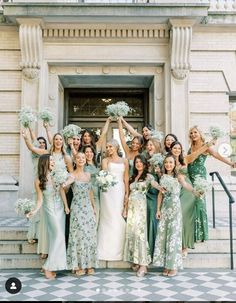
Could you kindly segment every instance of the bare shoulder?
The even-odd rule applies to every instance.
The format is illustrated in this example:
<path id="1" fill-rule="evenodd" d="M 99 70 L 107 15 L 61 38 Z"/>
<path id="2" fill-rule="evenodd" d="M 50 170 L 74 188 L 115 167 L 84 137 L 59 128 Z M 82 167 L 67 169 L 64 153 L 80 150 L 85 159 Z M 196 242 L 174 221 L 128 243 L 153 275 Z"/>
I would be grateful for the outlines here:
<path id="1" fill-rule="evenodd" d="M 85 172 L 85 173 L 86 178 L 89 182 L 91 178 L 91 174 L 89 172 Z"/>

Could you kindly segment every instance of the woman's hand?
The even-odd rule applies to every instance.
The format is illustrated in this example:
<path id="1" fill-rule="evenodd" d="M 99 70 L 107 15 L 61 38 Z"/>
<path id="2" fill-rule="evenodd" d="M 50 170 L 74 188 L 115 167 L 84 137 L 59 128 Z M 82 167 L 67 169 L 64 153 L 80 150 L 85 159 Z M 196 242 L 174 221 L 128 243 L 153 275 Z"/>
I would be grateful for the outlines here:
<path id="1" fill-rule="evenodd" d="M 73 138 L 68 138 L 67 142 L 68 144 L 69 146 L 70 144 L 70 148 L 73 144 Z"/>
<path id="2" fill-rule="evenodd" d="M 36 210 L 33 210 L 27 213 L 26 216 L 29 220 L 31 218 L 37 213 L 38 209 L 34 209 Z"/>
<path id="3" fill-rule="evenodd" d="M 161 211 L 159 209 L 156 214 L 156 219 L 160 219 L 161 217 Z"/>
<path id="4" fill-rule="evenodd" d="M 127 218 L 127 212 L 128 214 L 127 207 L 124 207 L 123 209 L 122 216 L 125 218 Z"/>
<path id="5" fill-rule="evenodd" d="M 67 215 L 71 212 L 70 211 L 69 207 L 65 207 L 65 212 Z"/>
<path id="6" fill-rule="evenodd" d="M 159 189 L 159 191 L 163 194 L 165 194 L 167 192 L 165 188 L 160 186 Z"/>

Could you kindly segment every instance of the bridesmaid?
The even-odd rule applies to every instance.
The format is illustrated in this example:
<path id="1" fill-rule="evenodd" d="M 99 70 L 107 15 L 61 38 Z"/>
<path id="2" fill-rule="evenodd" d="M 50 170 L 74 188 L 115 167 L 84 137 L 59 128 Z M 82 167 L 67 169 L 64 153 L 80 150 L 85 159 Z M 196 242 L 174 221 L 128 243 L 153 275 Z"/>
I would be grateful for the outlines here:
<path id="1" fill-rule="evenodd" d="M 131 142 L 131 146 L 130 147 L 127 145 L 123 130 L 122 122 L 122 118 L 120 117 L 118 118 L 119 134 L 122 146 L 125 152 L 126 159 L 128 160 L 129 164 L 129 176 L 131 177 L 133 174 L 133 164 L 134 158 L 138 155 L 139 155 L 143 145 L 143 140 L 141 136 L 134 136 Z"/>
<path id="2" fill-rule="evenodd" d="M 195 201 L 196 197 L 192 193 L 188 191 L 183 187 L 181 188 L 180 197 L 183 223 L 182 230 L 182 253 L 183 257 L 186 257 L 188 252 L 188 248 L 194 248 L 194 219 Z M 185 181 L 192 186 L 192 182 L 190 180 L 188 173 L 187 166 L 197 158 L 200 154 L 205 152 L 209 148 L 209 143 L 205 144 L 195 152 L 185 156 L 183 154 L 183 149 L 181 143 L 176 141 L 171 144 L 170 149 L 176 160 L 176 167 L 177 171 L 185 177 Z M 210 144 L 214 144 L 214 141 L 211 141 Z"/>
<path id="3" fill-rule="evenodd" d="M 142 134 L 138 133 L 122 116 L 121 119 L 121 120 L 126 129 L 135 137 L 138 136 L 142 137 L 144 142 L 143 147 L 144 149 L 146 146 L 147 142 L 151 137 L 151 135 L 153 128 L 150 124 L 147 124 L 143 125 L 142 130 Z"/>
<path id="4" fill-rule="evenodd" d="M 72 138 L 68 138 L 67 141 L 67 145 L 66 152 L 71 158 L 73 162 L 73 164 L 75 164 L 75 159 L 77 154 L 81 148 L 81 136 L 79 133 L 78 135 L 74 135 Z M 74 166 L 76 165 L 72 165 Z"/>
<path id="5" fill-rule="evenodd" d="M 193 189 L 191 185 L 186 183 L 183 176 L 177 173 L 176 168 L 176 161 L 174 155 L 168 154 L 164 160 L 164 175 L 161 177 L 160 184 L 161 185 L 162 178 L 165 178 L 165 174 L 173 178 L 173 184 L 175 184 L 175 190 L 171 192 L 167 192 L 164 194 L 159 190 L 157 212 L 156 217 L 160 220 L 156 239 L 155 243 L 155 247 L 153 259 L 153 265 L 164 268 L 163 275 L 168 276 L 174 276 L 177 274 L 177 270 L 182 268 L 182 216 L 180 200 L 179 198 L 180 194 L 181 185 L 187 190 L 191 191 L 197 194 Z"/>
<path id="6" fill-rule="evenodd" d="M 127 216 L 129 186 L 128 182 L 129 178 L 128 171 L 128 160 L 118 156 L 119 144 L 117 140 L 113 139 L 106 144 L 107 157 L 102 160 L 102 169 L 108 171 L 116 177 L 117 184 L 110 188 L 105 192 L 100 191 L 100 217 L 98 229 L 98 256 L 99 260 L 105 260 L 114 261 L 123 260 L 124 245 L 125 239 L 125 232 L 126 224 L 125 219 Z"/>
<path id="7" fill-rule="evenodd" d="M 124 261 L 128 261 L 133 263 L 132 269 L 137 272 L 137 276 L 142 277 L 147 273 L 147 267 L 151 262 L 151 258 L 149 246 L 147 239 L 147 208 L 146 195 L 152 176 L 148 174 L 148 170 L 147 161 L 143 155 L 137 155 L 134 160 L 134 172 L 130 180 L 130 192 L 128 206 L 128 211 L 126 231 L 126 238 L 124 252 Z"/>
<path id="8" fill-rule="evenodd" d="M 73 173 L 71 173 L 67 180 L 63 185 L 64 188 L 72 184 L 73 196 L 70 213 L 71 213 L 70 224 L 69 242 L 68 243 L 67 256 L 68 268 L 75 272 L 78 277 L 86 274 L 93 274 L 94 270 L 97 266 L 97 240 L 96 227 L 95 208 L 91 183 L 91 178 L 90 173 L 84 171 L 84 167 L 86 163 L 85 153 L 79 152 L 76 157 L 76 168 Z"/>
<path id="9" fill-rule="evenodd" d="M 38 167 L 38 177 L 35 181 L 35 185 L 37 196 L 37 206 L 35 210 L 31 211 L 28 215 L 30 217 L 36 214 L 43 204 L 46 217 L 48 237 L 49 246 L 48 257 L 46 261 L 43 266 L 44 273 L 47 279 L 54 279 L 56 275 L 55 271 L 67 269 L 66 257 L 65 236 L 65 212 L 69 214 L 69 210 L 63 189 L 54 186 L 54 183 L 50 173 L 54 167 L 54 160 L 50 154 L 40 155 Z"/>
<path id="10" fill-rule="evenodd" d="M 96 183 L 96 176 L 98 173 L 100 169 L 97 167 L 96 158 L 96 153 L 93 147 L 88 145 L 83 147 L 83 153 L 85 154 L 86 160 L 86 164 L 83 171 L 88 172 L 91 174 L 91 180 L 93 193 L 95 205 L 96 215 L 96 228 L 98 228 L 99 219 L 100 209 L 100 198 L 99 200 L 100 193 L 98 185 Z"/>
<path id="11" fill-rule="evenodd" d="M 207 174 L 205 166 L 205 162 L 208 154 L 234 168 L 236 167 L 236 163 L 234 163 L 227 159 L 223 157 L 210 146 L 206 151 L 206 152 L 198 156 L 197 159 L 188 165 L 188 171 L 190 178 L 191 182 L 194 184 L 195 179 L 197 175 L 201 176 L 202 178 L 207 179 Z M 203 242 L 208 239 L 208 222 L 205 197 L 201 198 L 197 198 L 195 202 L 195 242 Z M 198 126 L 194 126 L 189 129 L 190 148 L 188 153 L 193 153 L 204 145 L 205 140 L 203 135 L 201 131 Z"/>
<path id="12" fill-rule="evenodd" d="M 147 222 L 148 240 L 151 256 L 153 259 L 153 256 L 155 244 L 156 235 L 158 226 L 158 221 L 156 217 L 157 207 L 157 202 L 156 204 L 158 193 L 158 189 L 153 187 L 148 188 L 147 197 Z M 148 160 L 156 153 L 161 153 L 161 147 L 160 143 L 157 139 L 151 138 L 147 141 L 146 149 L 147 151 L 146 155 L 146 159 Z M 151 173 L 156 181 L 158 182 L 159 180 L 159 176 L 153 171 L 149 168 L 149 173 Z"/>
<path id="13" fill-rule="evenodd" d="M 164 145 L 163 154 L 165 155 L 171 152 L 170 148 L 171 144 L 175 141 L 178 141 L 177 136 L 173 134 L 169 133 L 171 134 L 167 134 L 164 139 Z"/>

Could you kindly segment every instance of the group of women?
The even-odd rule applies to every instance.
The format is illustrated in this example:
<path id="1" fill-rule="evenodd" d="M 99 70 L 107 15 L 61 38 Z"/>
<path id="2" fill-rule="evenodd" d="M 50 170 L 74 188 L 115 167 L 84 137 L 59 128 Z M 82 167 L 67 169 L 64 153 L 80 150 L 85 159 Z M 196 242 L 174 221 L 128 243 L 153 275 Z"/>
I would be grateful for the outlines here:
<path id="1" fill-rule="evenodd" d="M 37 198 L 37 207 L 27 215 L 32 219 L 28 235 L 29 242 L 37 238 L 38 244 L 38 253 L 46 260 L 43 266 L 46 278 L 55 279 L 57 270 L 71 269 L 77 276 L 94 273 L 94 268 L 98 267 L 98 260 L 116 261 L 123 260 L 131 263 L 131 267 L 138 277 L 145 276 L 149 263 L 163 268 L 163 275 L 172 276 L 177 275 L 177 270 L 182 268 L 182 259 L 187 256 L 187 248 L 193 248 L 196 242 L 208 240 L 208 225 L 205 199 L 193 188 L 195 177 L 199 175 L 206 179 L 205 162 L 208 154 L 234 168 L 236 165 L 229 160 L 220 156 L 213 148 L 215 141 L 206 142 L 202 133 L 196 125 L 189 130 L 190 148 L 187 155 L 184 155 L 182 145 L 174 134 L 169 134 L 165 136 L 163 144 L 152 136 L 153 128 L 149 125 L 145 125 L 140 135 L 122 116 L 117 119 L 120 137 L 125 155 L 121 157 L 118 140 L 112 139 L 106 143 L 106 156 L 97 164 L 98 156 L 106 139 L 106 134 L 111 120 L 110 116 L 106 122 L 98 141 L 91 130 L 86 129 L 72 138 L 67 139 L 67 149 L 64 148 L 63 136 L 58 132 L 52 137 L 48 125 L 44 124 L 51 147 L 49 151 L 46 146 L 46 140 L 42 137 L 37 137 L 38 145 L 35 144 L 35 137 L 31 129 L 22 131 L 23 137 L 28 148 L 32 153 L 35 171 L 35 186 Z M 96 176 L 100 169 L 109 171 L 116 179 L 116 184 L 104 191 L 99 188 L 96 181 Z M 164 156 L 164 162 L 162 167 L 153 167 L 149 161 L 153 155 L 161 152 Z M 61 185 L 56 182 L 54 177 L 58 169 L 69 172 L 68 178 Z M 171 192 L 161 185 L 166 176 L 172 180 L 175 189 Z M 125 138 L 123 128 L 127 129 L 133 137 L 132 141 L 128 143 Z"/>

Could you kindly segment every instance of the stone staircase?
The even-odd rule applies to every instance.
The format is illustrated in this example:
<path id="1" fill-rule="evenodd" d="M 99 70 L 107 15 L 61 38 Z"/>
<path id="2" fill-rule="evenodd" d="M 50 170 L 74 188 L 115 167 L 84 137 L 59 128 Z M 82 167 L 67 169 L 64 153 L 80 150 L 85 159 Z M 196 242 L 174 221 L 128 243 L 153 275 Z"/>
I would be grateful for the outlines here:
<path id="1" fill-rule="evenodd" d="M 26 239 L 27 231 L 27 227 L 22 227 L 0 227 L 0 269 L 14 269 L 37 268 L 41 268 L 43 262 L 36 253 L 37 244 L 28 244 Z M 184 268 L 230 268 L 229 239 L 229 229 L 226 227 L 219 227 L 215 229 L 209 228 L 209 240 L 205 243 L 197 243 L 195 249 L 190 251 L 188 257 L 184 261 Z M 131 266 L 126 262 L 120 262 L 100 261 L 100 268 L 128 268 Z M 234 225 L 234 262 L 236 268 L 236 228 Z"/>

